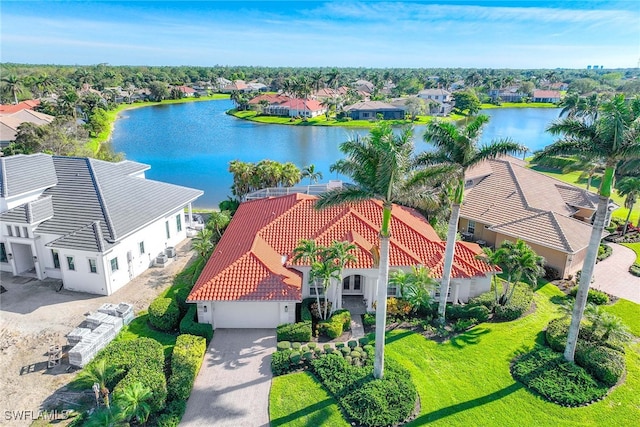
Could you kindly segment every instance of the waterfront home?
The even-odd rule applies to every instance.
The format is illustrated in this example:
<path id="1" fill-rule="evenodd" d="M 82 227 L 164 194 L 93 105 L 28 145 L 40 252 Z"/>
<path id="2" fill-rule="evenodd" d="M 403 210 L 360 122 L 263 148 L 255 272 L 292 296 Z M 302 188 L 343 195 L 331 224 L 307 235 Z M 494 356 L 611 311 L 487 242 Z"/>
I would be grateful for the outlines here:
<path id="1" fill-rule="evenodd" d="M 527 94 L 520 91 L 517 86 L 511 86 L 509 87 L 489 90 L 488 94 L 490 98 L 494 101 L 498 100 L 504 102 L 521 102 L 523 98 L 527 96 Z"/>
<path id="2" fill-rule="evenodd" d="M 422 99 L 429 100 L 433 100 L 437 101 L 441 103 L 450 103 L 452 100 L 452 93 L 444 89 L 435 88 L 433 89 L 426 89 L 418 92 L 417 96 Z"/>
<path id="3" fill-rule="evenodd" d="M 537 89 L 533 91 L 532 102 L 549 103 L 558 103 L 561 99 L 561 95 L 559 91 L 553 90 L 541 90 Z"/>
<path id="4" fill-rule="evenodd" d="M 0 113 L 0 147 L 5 147 L 11 142 L 15 140 L 19 126 L 25 123 L 31 123 L 39 126 L 42 125 L 51 123 L 56 117 L 25 108 L 24 108 L 12 113 Z"/>
<path id="5" fill-rule="evenodd" d="M 253 91 L 253 90 L 245 81 L 241 80 L 235 80 L 221 87 L 220 88 L 220 92 L 223 93 L 240 92 L 245 93 Z"/>
<path id="6" fill-rule="evenodd" d="M 281 102 L 277 102 L 264 107 L 263 114 L 267 115 L 310 118 L 320 116 L 326 112 L 326 108 L 321 105 L 321 103 L 316 100 L 295 98 L 289 98 Z"/>
<path id="7" fill-rule="evenodd" d="M 183 97 L 194 97 L 196 93 L 195 89 L 188 86 L 176 86 L 175 88 L 179 90 L 181 94 L 182 92 Z"/>
<path id="8" fill-rule="evenodd" d="M 320 245 L 328 246 L 334 241 L 346 241 L 354 244 L 357 261 L 345 266 L 342 283 L 334 283 L 325 291 L 334 308 L 341 308 L 343 296 L 354 296 L 362 299 L 369 311 L 377 298 L 379 229 L 382 216 L 381 201 L 372 200 L 320 210 L 313 208 L 318 197 L 304 194 L 293 194 L 284 196 L 258 199 L 242 203 L 203 270 L 188 298 L 189 302 L 196 303 L 199 322 L 212 324 L 214 328 L 272 328 L 280 324 L 295 321 L 296 304 L 306 298 L 326 293 L 320 284 L 309 282 L 310 264 L 303 262 L 293 262 L 293 251 L 302 239 L 313 239 Z M 390 250 L 390 270 L 410 270 L 412 265 L 425 265 L 438 279 L 442 275 L 445 245 L 422 215 L 410 208 L 394 205 L 392 211 Z M 475 243 L 459 242 L 456 248 L 449 300 L 465 301 L 490 289 L 492 268 L 475 257 L 482 251 Z M 389 296 L 398 295 L 398 288 L 389 285 Z"/>
<path id="9" fill-rule="evenodd" d="M 400 119 L 404 119 L 405 115 L 405 108 L 380 101 L 363 101 L 347 106 L 344 109 L 348 116 L 355 120 L 375 120 L 378 116 L 379 113 L 384 120 Z"/>
<path id="10" fill-rule="evenodd" d="M 61 279 L 65 289 L 109 296 L 157 262 L 163 266 L 173 253 L 172 248 L 185 239 L 188 224 L 184 218 L 184 209 L 204 193 L 200 190 L 144 179 L 148 165 L 130 161 L 112 163 L 89 158 L 53 156 L 41 154 L 0 157 L 0 269 L 14 275 L 40 279 L 51 278 Z"/>
<path id="11" fill-rule="evenodd" d="M 514 241 L 518 239 L 524 240 L 539 255 L 544 257 L 546 265 L 554 267 L 562 278 L 575 273 L 582 268 L 592 228 L 591 223 L 599 197 L 595 194 L 547 176 L 526 167 L 523 161 L 512 157 L 505 157 L 500 159 L 488 160 L 466 171 L 465 200 L 460 212 L 459 230 L 464 239 L 475 241 L 485 246 L 499 247 L 504 240 Z M 611 210 L 617 206 L 612 205 Z"/>

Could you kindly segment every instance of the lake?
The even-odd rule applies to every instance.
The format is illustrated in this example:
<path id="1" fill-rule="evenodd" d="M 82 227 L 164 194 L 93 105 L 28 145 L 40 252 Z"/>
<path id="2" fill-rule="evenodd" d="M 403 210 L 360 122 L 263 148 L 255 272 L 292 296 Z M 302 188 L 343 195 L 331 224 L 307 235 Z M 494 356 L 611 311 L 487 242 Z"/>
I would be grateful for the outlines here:
<path id="1" fill-rule="evenodd" d="M 147 178 L 205 190 L 205 194 L 194 203 L 195 208 L 212 208 L 229 196 L 232 178 L 227 169 L 230 161 L 236 159 L 253 163 L 266 158 L 282 162 L 291 161 L 301 168 L 312 163 L 324 174 L 324 180 L 343 177 L 328 173 L 330 165 L 343 156 L 338 147 L 340 143 L 358 134 L 366 135 L 368 130 L 336 127 L 271 125 L 240 120 L 224 113 L 234 106 L 230 100 L 219 100 L 147 107 L 123 111 L 115 124 L 112 140 L 114 150 L 125 153 L 127 159 L 151 165 L 151 169 L 146 174 Z M 483 134 L 482 141 L 508 137 L 527 146 L 532 152 L 552 143 L 553 138 L 544 132 L 549 123 L 558 117 L 559 109 L 492 109 L 484 112 L 492 117 Z M 416 127 L 416 147 L 427 150 L 428 146 L 421 141 L 424 127 Z"/>

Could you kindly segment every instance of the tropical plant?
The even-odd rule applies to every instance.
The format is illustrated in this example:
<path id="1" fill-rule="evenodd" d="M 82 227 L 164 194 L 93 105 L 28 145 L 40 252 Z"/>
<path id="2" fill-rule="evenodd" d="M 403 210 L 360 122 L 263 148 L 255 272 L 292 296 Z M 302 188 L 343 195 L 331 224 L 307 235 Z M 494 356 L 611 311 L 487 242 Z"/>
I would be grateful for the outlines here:
<path id="1" fill-rule="evenodd" d="M 309 178 L 309 183 L 310 185 L 318 182 L 319 180 L 323 178 L 322 172 L 318 171 L 313 163 L 309 165 L 304 167 L 302 171 L 302 177 L 305 178 L 305 177 Z"/>
<path id="2" fill-rule="evenodd" d="M 508 139 L 501 139 L 484 146 L 478 147 L 478 143 L 483 126 L 489 121 L 489 117 L 485 115 L 480 115 L 471 119 L 466 125 L 459 127 L 451 123 L 437 120 L 430 122 L 426 129 L 424 136 L 425 142 L 435 145 L 436 151 L 421 153 L 416 160 L 417 164 L 431 167 L 438 166 L 442 167 L 441 173 L 447 175 L 455 181 L 445 253 L 445 261 L 440 291 L 440 298 L 438 310 L 439 319 L 441 323 L 445 322 L 446 303 L 448 296 L 455 249 L 455 240 L 459 218 L 460 208 L 464 200 L 465 173 L 467 169 L 485 160 L 517 152 L 526 151 L 526 148 Z"/>
<path id="3" fill-rule="evenodd" d="M 113 407 L 104 407 L 100 408 L 91 414 L 91 415 L 82 425 L 85 427 L 112 427 L 128 425 L 124 421 L 122 414 L 118 407 L 111 406 Z"/>
<path id="4" fill-rule="evenodd" d="M 108 408 L 110 405 L 109 393 L 111 393 L 107 387 L 107 382 L 113 378 L 116 372 L 115 368 L 111 365 L 107 364 L 107 360 L 103 358 L 94 363 L 90 364 L 82 370 L 78 377 L 78 384 L 83 387 L 91 388 L 97 383 L 98 391 L 102 397 L 103 404 Z"/>
<path id="5" fill-rule="evenodd" d="M 220 211 L 212 211 L 209 216 L 206 227 L 216 232 L 218 241 L 222 237 L 222 233 L 227 226 L 230 222 L 231 218 L 231 212 L 227 210 L 222 210 Z"/>
<path id="6" fill-rule="evenodd" d="M 193 239 L 192 244 L 192 248 L 197 252 L 200 257 L 204 260 L 208 259 L 214 247 L 212 240 L 213 234 L 212 230 L 208 228 L 203 228 Z"/>
<path id="7" fill-rule="evenodd" d="M 605 343 L 611 339 L 620 342 L 628 342 L 632 337 L 627 327 L 620 318 L 606 311 L 596 304 L 588 303 L 585 309 L 584 317 L 591 322 L 590 332 L 590 336 L 596 339 L 601 343 Z"/>
<path id="8" fill-rule="evenodd" d="M 504 256 L 504 252 L 499 249 L 495 250 L 488 247 L 482 247 L 483 253 L 478 255 L 477 254 L 477 258 L 483 261 L 491 266 L 497 266 L 501 263 Z M 497 274 L 499 270 L 495 269 L 492 276 L 494 293 L 494 298 L 495 304 L 498 304 L 500 297 L 500 293 L 498 288 L 499 284 Z"/>
<path id="9" fill-rule="evenodd" d="M 494 260 L 496 260 L 507 277 L 507 286 L 503 293 L 496 302 L 501 305 L 506 305 L 510 302 L 517 284 L 524 278 L 534 288 L 537 284 L 537 278 L 544 276 L 544 258 L 538 255 L 523 241 L 519 239 L 515 243 L 510 241 L 504 241 L 501 246 L 493 255 Z"/>
<path id="10" fill-rule="evenodd" d="M 355 185 L 337 188 L 321 194 L 315 206 L 319 209 L 332 206 L 371 199 L 382 200 L 382 221 L 380 229 L 380 258 L 377 297 L 374 373 L 375 378 L 382 378 L 384 374 L 384 349 L 386 314 L 388 272 L 389 268 L 389 241 L 393 201 L 398 196 L 397 187 L 411 166 L 411 157 L 413 150 L 412 136 L 413 132 L 412 128 L 406 127 L 398 134 L 394 133 L 390 125 L 384 122 L 376 125 L 367 137 L 348 140 L 340 145 L 340 150 L 348 157 L 337 162 L 331 166 L 331 172 L 336 171 L 353 179 Z"/>
<path id="11" fill-rule="evenodd" d="M 24 89 L 23 80 L 14 74 L 10 74 L 5 76 L 1 79 L 5 90 L 13 96 L 14 102 L 16 105 L 18 102 L 18 95 L 21 94 Z"/>
<path id="12" fill-rule="evenodd" d="M 575 118 L 566 118 L 552 123 L 547 130 L 552 134 L 561 136 L 561 139 L 548 146 L 543 150 L 535 155 L 533 159 L 540 159 L 551 156 L 587 154 L 602 158 L 605 164 L 605 169 L 599 190 L 599 199 L 588 248 L 584 261 L 564 355 L 565 359 L 572 362 L 574 358 L 580 324 L 583 316 L 590 284 L 603 230 L 616 168 L 619 162 L 640 158 L 640 109 L 637 102 L 627 103 L 623 95 L 617 95 L 610 101 L 603 104 L 597 118 L 593 120 L 586 120 Z"/>
<path id="13" fill-rule="evenodd" d="M 624 207 L 629 210 L 626 217 L 622 234 L 624 236 L 627 232 L 629 221 L 633 207 L 634 207 L 637 200 L 638 196 L 640 196 L 640 178 L 636 177 L 626 177 L 618 182 L 617 188 L 620 196 L 625 196 Z"/>
<path id="14" fill-rule="evenodd" d="M 432 291 L 436 289 L 438 285 L 437 279 L 433 278 L 430 270 L 424 266 L 412 266 L 412 270 L 408 273 L 402 270 L 394 271 L 389 278 L 389 283 L 396 286 L 400 289 L 400 296 L 411 304 L 412 310 L 416 312 L 425 311 L 429 309 L 432 301 Z"/>
<path id="15" fill-rule="evenodd" d="M 137 423 L 142 424 L 146 423 L 151 411 L 150 405 L 148 402 L 152 397 L 152 390 L 138 382 L 128 384 L 115 397 L 116 406 L 121 410 L 123 418 L 128 421 L 135 419 Z"/>
<path id="16" fill-rule="evenodd" d="M 357 263 L 357 258 L 353 253 L 356 249 L 355 245 L 346 241 L 333 241 L 327 249 L 326 254 L 336 265 L 338 267 L 337 274 L 337 285 L 334 291 L 338 292 L 343 280 L 343 269 L 350 263 Z"/>
<path id="17" fill-rule="evenodd" d="M 320 247 L 318 256 L 315 261 L 311 264 L 311 269 L 309 275 L 309 281 L 316 284 L 316 289 L 319 282 L 322 285 L 324 298 L 324 310 L 320 313 L 322 319 L 326 321 L 328 314 L 328 301 L 327 294 L 332 280 L 336 280 L 336 283 L 340 277 L 340 267 L 335 262 L 330 253 L 328 248 L 324 247 Z M 318 311 L 320 312 L 320 305 L 318 305 Z M 315 295 L 319 295 L 317 291 Z"/>
<path id="18" fill-rule="evenodd" d="M 294 248 L 292 262 L 296 263 L 300 262 L 312 265 L 317 262 L 320 248 L 313 239 L 301 239 L 296 247 Z M 317 286 L 315 286 L 316 292 L 316 300 L 318 308 L 320 308 L 320 298 L 319 293 L 317 290 Z M 312 279 L 310 273 L 308 283 L 311 285 L 316 285 Z"/>

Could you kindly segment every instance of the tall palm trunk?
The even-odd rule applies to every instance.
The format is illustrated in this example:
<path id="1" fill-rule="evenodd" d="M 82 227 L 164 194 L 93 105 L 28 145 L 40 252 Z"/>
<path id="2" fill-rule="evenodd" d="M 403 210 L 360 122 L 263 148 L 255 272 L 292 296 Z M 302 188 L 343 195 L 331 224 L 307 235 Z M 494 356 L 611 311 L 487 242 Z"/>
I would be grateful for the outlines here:
<path id="1" fill-rule="evenodd" d="M 574 307 L 573 309 L 571 323 L 569 328 L 567 342 L 564 353 L 564 358 L 568 361 L 573 362 L 579 333 L 580 326 L 587 300 L 588 292 L 593 274 L 595 264 L 602 235 L 604 228 L 605 217 L 608 209 L 611 184 L 614 169 L 608 166 L 603 177 L 599 199 L 594 222 L 590 239 L 582 270 Z"/>
<path id="2" fill-rule="evenodd" d="M 443 275 L 440 288 L 440 298 L 438 310 L 439 319 L 440 323 L 444 324 L 447 298 L 449 292 L 451 275 L 455 249 L 457 228 L 460 211 L 460 204 L 455 202 L 452 207 L 447 235 L 447 240 L 445 252 L 445 260 L 443 270 Z"/>
<path id="3" fill-rule="evenodd" d="M 626 217 L 622 233 L 622 236 L 625 236 L 627 232 L 629 221 L 631 215 L 633 204 L 629 209 L 628 213 Z M 640 222 L 640 219 L 639 220 Z"/>
<path id="4" fill-rule="evenodd" d="M 376 319 L 375 352 L 374 367 L 374 378 L 381 379 L 384 375 L 384 355 L 385 339 L 386 323 L 387 301 L 387 285 L 389 265 L 389 235 L 381 235 L 380 240 L 381 249 L 377 294 Z"/>

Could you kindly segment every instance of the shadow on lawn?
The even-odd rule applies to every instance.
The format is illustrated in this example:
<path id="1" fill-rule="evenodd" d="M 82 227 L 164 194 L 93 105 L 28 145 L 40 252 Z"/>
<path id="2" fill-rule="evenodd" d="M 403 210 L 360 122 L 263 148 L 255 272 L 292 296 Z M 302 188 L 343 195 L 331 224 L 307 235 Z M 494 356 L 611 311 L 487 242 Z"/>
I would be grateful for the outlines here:
<path id="1" fill-rule="evenodd" d="M 480 337 L 492 331 L 488 328 L 482 327 L 477 327 L 472 329 L 458 335 L 454 336 L 450 338 L 451 345 L 456 348 L 461 349 L 469 345 L 478 344 L 480 341 Z"/>
<path id="2" fill-rule="evenodd" d="M 324 425 L 327 419 L 331 416 L 330 409 L 334 402 L 329 397 L 319 402 L 301 409 L 285 416 L 275 419 L 270 420 L 270 427 L 283 426 L 303 416 L 307 416 L 306 425 Z"/>
<path id="3" fill-rule="evenodd" d="M 481 406 L 503 398 L 525 387 L 521 383 L 516 382 L 507 387 L 487 395 L 461 403 L 449 406 L 420 416 L 411 422 L 410 425 L 423 425 L 429 422 L 436 421 L 446 417 L 463 411 Z"/>

